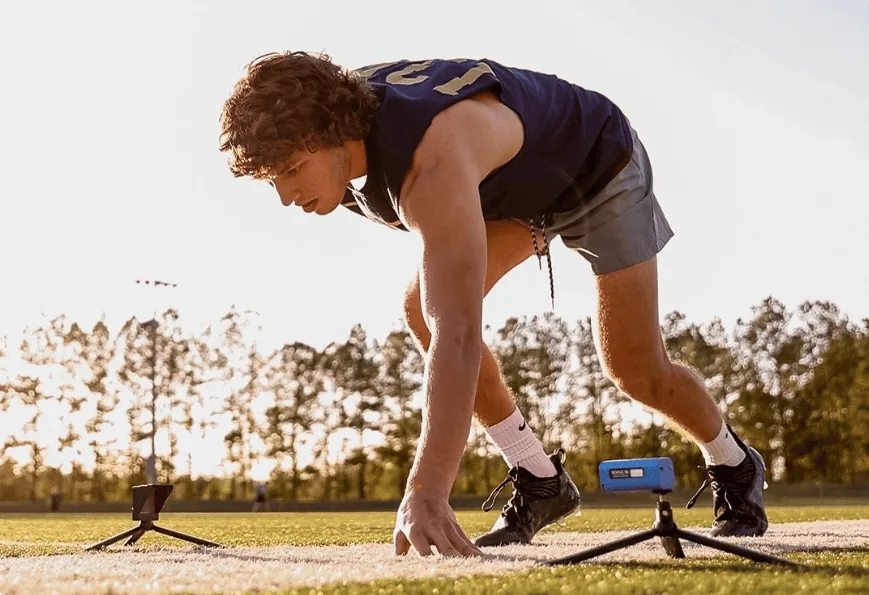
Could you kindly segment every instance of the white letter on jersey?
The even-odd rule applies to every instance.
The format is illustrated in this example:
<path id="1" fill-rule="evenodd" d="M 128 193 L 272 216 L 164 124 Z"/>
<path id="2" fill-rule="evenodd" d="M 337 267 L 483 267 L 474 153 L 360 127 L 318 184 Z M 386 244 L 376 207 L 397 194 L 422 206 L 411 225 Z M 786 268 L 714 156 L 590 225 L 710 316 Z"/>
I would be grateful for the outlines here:
<path id="1" fill-rule="evenodd" d="M 483 62 L 479 62 L 462 75 L 435 87 L 434 90 L 446 95 L 455 96 L 463 88 L 474 83 L 478 79 L 485 74 L 494 74 L 490 66 Z M 420 83 L 428 79 L 427 74 L 408 78 L 406 76 L 426 69 L 432 64 L 433 60 L 413 63 L 386 76 L 385 81 L 390 84 L 401 85 L 412 85 Z M 367 78 L 386 67 L 395 63 L 386 63 L 375 65 L 356 72 L 361 76 Z M 455 62 L 467 62 L 467 59 L 460 59 Z"/>

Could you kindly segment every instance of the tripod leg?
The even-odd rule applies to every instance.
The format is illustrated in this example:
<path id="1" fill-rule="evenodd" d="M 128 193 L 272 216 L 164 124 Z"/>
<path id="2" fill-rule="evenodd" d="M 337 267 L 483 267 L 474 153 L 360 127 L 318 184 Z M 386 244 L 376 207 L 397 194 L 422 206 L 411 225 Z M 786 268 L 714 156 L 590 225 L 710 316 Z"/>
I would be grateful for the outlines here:
<path id="1" fill-rule="evenodd" d="M 674 535 L 668 536 L 664 536 L 662 535 L 660 539 L 663 547 L 668 556 L 679 559 L 685 558 L 685 555 L 678 537 Z"/>
<path id="2" fill-rule="evenodd" d="M 592 558 L 635 545 L 653 538 L 659 534 L 654 529 L 646 531 L 600 546 L 582 551 L 576 554 L 547 562 L 545 566 L 567 565 L 576 564 Z"/>
<path id="3" fill-rule="evenodd" d="M 222 545 L 202 539 L 189 535 L 154 525 L 153 530 L 162 534 L 189 542 L 199 545 L 211 547 L 223 547 Z"/>
<path id="4" fill-rule="evenodd" d="M 138 526 L 111 537 L 86 548 L 84 551 L 95 551 L 100 550 L 121 540 L 132 536 L 140 530 Z"/>
<path id="5" fill-rule="evenodd" d="M 745 548 L 697 534 L 685 531 L 681 529 L 677 529 L 676 535 L 680 538 L 718 550 L 753 560 L 753 561 L 797 567 L 802 565 L 788 560 Z"/>
<path id="6" fill-rule="evenodd" d="M 147 531 L 143 529 L 138 529 L 135 533 L 131 535 L 124 545 L 126 546 L 130 546 L 136 543 L 144 534 Z"/>

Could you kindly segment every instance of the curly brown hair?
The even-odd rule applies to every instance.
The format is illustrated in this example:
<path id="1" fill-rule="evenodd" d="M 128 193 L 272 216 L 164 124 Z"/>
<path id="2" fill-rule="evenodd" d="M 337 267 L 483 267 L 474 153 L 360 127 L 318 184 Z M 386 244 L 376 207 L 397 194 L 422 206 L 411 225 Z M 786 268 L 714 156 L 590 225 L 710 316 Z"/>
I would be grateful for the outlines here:
<path id="1" fill-rule="evenodd" d="M 314 150 L 339 146 L 346 141 L 363 139 L 368 133 L 378 101 L 374 93 L 359 76 L 334 64 L 328 54 L 314 55 L 304 52 L 271 53 L 260 57 L 247 65 L 245 74 L 235 85 L 231 95 L 224 104 L 221 116 L 220 152 L 230 152 L 229 167 L 235 177 L 250 176 L 257 179 L 267 179 L 280 173 L 292 153 L 301 149 Z"/>

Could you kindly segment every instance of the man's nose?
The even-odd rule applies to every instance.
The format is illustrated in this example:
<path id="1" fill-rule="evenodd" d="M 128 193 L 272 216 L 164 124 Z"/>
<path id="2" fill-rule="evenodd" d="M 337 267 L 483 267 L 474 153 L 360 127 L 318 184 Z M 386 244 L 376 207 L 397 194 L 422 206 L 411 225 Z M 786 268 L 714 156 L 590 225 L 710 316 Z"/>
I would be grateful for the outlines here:
<path id="1" fill-rule="evenodd" d="M 278 191 L 281 202 L 283 206 L 289 206 L 298 200 L 299 196 L 298 191 L 287 189 L 278 190 Z"/>

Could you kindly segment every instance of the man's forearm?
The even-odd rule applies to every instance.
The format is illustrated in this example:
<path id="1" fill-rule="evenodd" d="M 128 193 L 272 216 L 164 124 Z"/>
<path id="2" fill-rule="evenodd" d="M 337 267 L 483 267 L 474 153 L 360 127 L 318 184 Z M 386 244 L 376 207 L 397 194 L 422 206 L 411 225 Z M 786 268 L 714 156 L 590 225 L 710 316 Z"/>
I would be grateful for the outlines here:
<path id="1" fill-rule="evenodd" d="M 478 331 L 469 334 L 434 332 L 432 338 L 426 364 L 426 400 L 424 408 L 422 428 L 415 461 L 408 482 L 408 491 L 433 491 L 447 497 L 451 490 L 469 435 L 481 357 L 482 339 Z"/>

